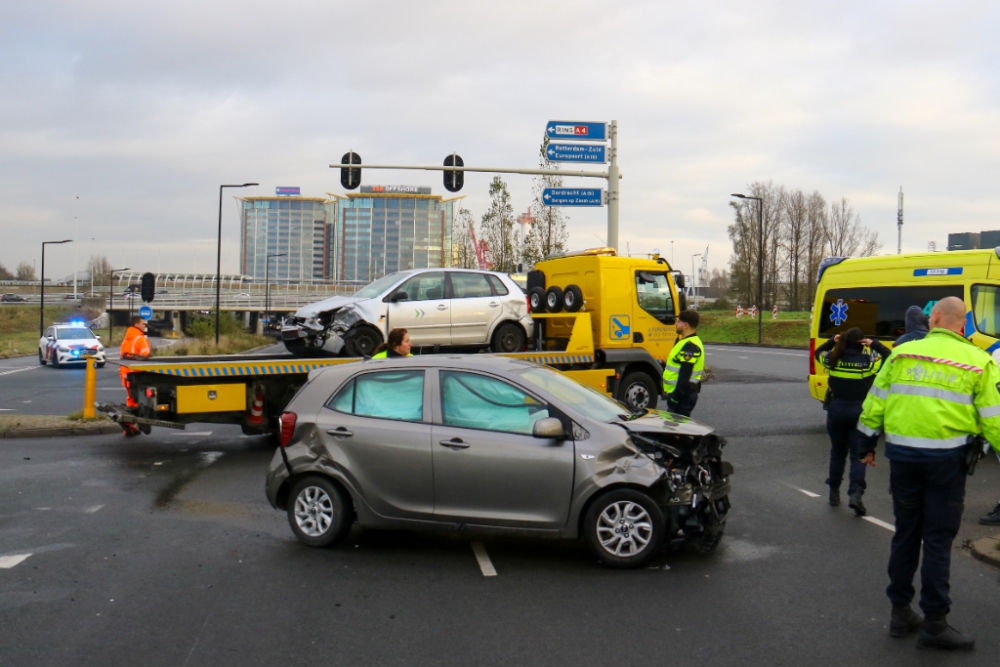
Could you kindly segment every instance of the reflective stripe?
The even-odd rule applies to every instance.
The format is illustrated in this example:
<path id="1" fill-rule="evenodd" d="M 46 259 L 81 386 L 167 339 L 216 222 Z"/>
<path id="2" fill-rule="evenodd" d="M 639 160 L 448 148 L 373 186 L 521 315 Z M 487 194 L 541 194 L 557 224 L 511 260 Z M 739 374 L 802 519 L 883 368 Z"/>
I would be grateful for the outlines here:
<path id="1" fill-rule="evenodd" d="M 664 380 L 664 385 L 675 385 L 677 384 L 677 380 Z"/>
<path id="2" fill-rule="evenodd" d="M 883 389 L 873 385 L 870 389 L 869 393 L 877 398 L 882 399 L 887 399 L 889 394 L 889 390 Z"/>
<path id="3" fill-rule="evenodd" d="M 932 387 L 916 385 L 892 384 L 889 391 L 894 394 L 920 396 L 948 401 L 956 403 L 973 405 L 973 396 L 968 394 Z"/>
<path id="4" fill-rule="evenodd" d="M 680 368 L 679 366 L 675 366 L 668 364 L 665 365 L 665 370 L 667 370 L 679 373 L 681 369 Z"/>
<path id="5" fill-rule="evenodd" d="M 701 380 L 703 376 L 703 372 L 701 371 L 697 371 L 691 375 L 691 380 L 695 381 L 696 380 Z"/>
<path id="6" fill-rule="evenodd" d="M 979 416 L 983 418 L 988 418 L 1000 416 L 1000 405 L 992 406 L 978 409 Z"/>
<path id="7" fill-rule="evenodd" d="M 868 436 L 875 436 L 881 434 L 881 429 L 872 429 L 860 421 L 857 426 L 857 430 L 864 434 Z"/>
<path id="8" fill-rule="evenodd" d="M 943 439 L 937 439 L 886 433 L 886 441 L 891 444 L 926 449 L 951 449 L 966 445 L 968 435 L 964 435 Z"/>

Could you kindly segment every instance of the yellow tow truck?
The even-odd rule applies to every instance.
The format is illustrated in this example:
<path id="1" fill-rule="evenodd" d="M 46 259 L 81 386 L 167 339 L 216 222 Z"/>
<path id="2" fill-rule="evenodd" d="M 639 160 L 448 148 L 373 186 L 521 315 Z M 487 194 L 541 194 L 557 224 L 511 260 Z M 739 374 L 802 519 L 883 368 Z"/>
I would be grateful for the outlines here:
<path id="1" fill-rule="evenodd" d="M 638 258 L 618 256 L 612 248 L 598 248 L 550 256 L 527 275 L 528 297 L 536 332 L 526 351 L 501 354 L 558 369 L 583 383 L 608 394 L 635 411 L 655 406 L 662 386 L 662 366 L 677 337 L 674 321 L 685 305 L 683 277 L 658 256 Z M 148 434 L 151 426 L 182 428 L 190 422 L 239 424 L 247 434 L 276 431 L 278 418 L 295 393 L 306 383 L 310 372 L 331 365 L 360 362 L 360 358 L 298 359 L 284 354 L 223 359 L 216 357 L 167 357 L 129 364 L 128 391 L 139 407 L 133 408 L 107 403 L 97 407 L 127 428 L 129 422 Z"/>

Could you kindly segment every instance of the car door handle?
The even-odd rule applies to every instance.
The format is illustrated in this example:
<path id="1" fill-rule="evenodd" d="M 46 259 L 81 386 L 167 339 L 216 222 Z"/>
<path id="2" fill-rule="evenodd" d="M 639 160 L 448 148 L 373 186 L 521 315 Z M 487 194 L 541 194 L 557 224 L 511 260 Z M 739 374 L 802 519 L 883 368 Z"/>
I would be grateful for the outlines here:
<path id="1" fill-rule="evenodd" d="M 499 303 L 495 302 L 490 302 L 489 305 L 491 307 L 498 307 L 499 305 Z"/>
<path id="2" fill-rule="evenodd" d="M 353 435 L 353 432 L 343 427 L 338 427 L 337 429 L 327 430 L 327 434 L 335 436 L 342 436 L 344 437 Z"/>
<path id="3" fill-rule="evenodd" d="M 447 309 L 447 306 L 444 304 L 439 304 L 437 307 L 437 309 L 442 311 Z"/>
<path id="4" fill-rule="evenodd" d="M 439 444 L 443 446 L 459 449 L 469 448 L 470 444 L 463 441 L 459 438 L 454 438 L 451 440 L 442 440 Z"/>

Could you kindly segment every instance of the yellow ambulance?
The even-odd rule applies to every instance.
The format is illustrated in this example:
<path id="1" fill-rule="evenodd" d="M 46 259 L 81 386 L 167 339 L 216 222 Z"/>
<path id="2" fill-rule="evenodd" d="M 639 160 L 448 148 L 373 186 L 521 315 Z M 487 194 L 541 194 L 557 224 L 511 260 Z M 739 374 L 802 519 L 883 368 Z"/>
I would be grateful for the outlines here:
<path id="1" fill-rule="evenodd" d="M 826 371 L 814 358 L 815 349 L 828 339 L 852 327 L 858 327 L 889 346 L 904 333 L 904 315 L 909 306 L 920 306 L 928 315 L 935 303 L 944 297 L 955 296 L 964 299 L 967 312 L 965 334 L 970 340 L 1000 359 L 1000 248 L 976 250 L 906 254 L 861 258 L 826 258 L 819 267 L 818 284 L 811 322 L 809 382 L 811 396 L 822 401 L 827 391 Z"/>

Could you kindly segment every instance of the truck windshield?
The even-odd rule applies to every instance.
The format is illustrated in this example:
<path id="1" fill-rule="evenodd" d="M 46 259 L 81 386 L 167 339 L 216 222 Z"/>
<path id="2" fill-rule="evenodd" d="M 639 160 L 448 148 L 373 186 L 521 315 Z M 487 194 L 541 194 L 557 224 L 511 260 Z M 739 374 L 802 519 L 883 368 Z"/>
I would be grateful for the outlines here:
<path id="1" fill-rule="evenodd" d="M 404 277 L 404 272 L 396 272 L 387 275 L 366 286 L 354 294 L 354 297 L 365 299 L 371 299 L 379 296 Z"/>
<path id="2" fill-rule="evenodd" d="M 607 423 L 630 419 L 632 417 L 627 408 L 597 391 L 567 376 L 547 368 L 535 368 L 521 372 L 521 377 L 530 383 L 549 393 L 578 412 L 593 419 Z"/>
<path id="3" fill-rule="evenodd" d="M 636 284 L 636 293 L 639 305 L 643 310 L 652 315 L 661 322 L 668 323 L 674 322 L 674 305 L 669 283 L 665 273 L 657 273 L 645 271 L 637 271 L 635 276 Z"/>

